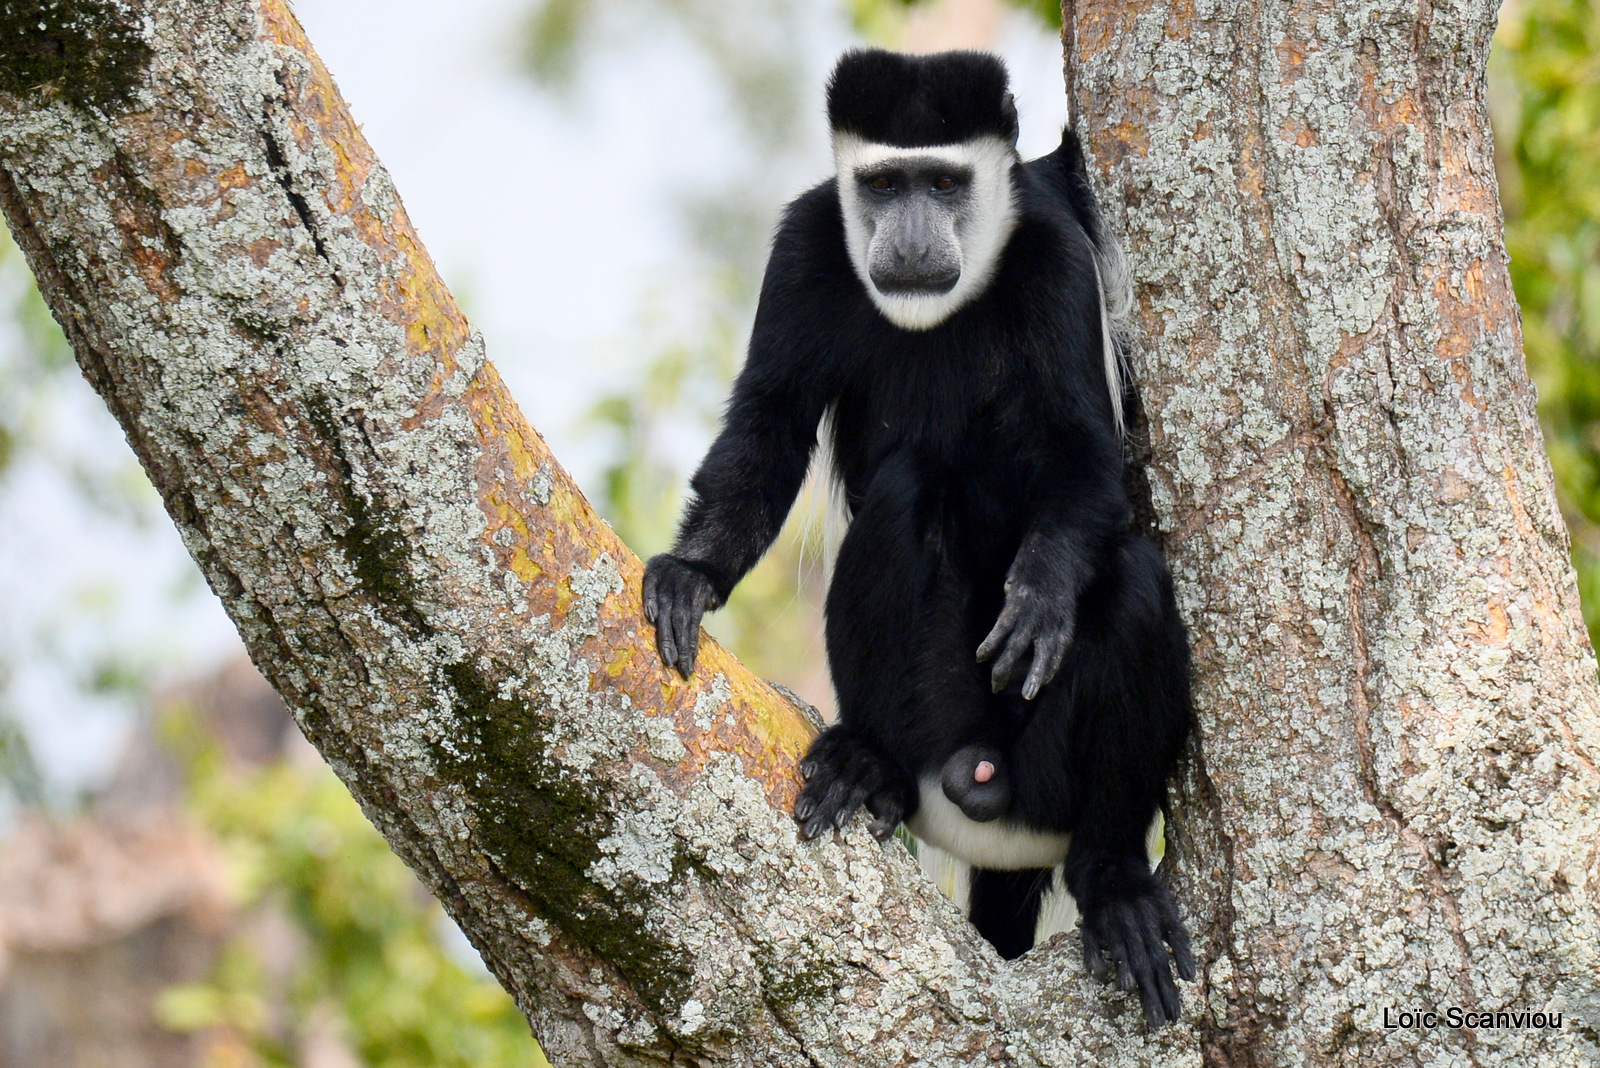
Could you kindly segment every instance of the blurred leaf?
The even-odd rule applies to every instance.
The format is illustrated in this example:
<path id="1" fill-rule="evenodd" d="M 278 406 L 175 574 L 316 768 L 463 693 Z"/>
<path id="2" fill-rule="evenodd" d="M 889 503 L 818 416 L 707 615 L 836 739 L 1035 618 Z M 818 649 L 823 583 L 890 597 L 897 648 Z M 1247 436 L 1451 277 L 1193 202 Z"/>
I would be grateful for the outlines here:
<path id="1" fill-rule="evenodd" d="M 579 42 L 584 30 L 594 15 L 592 0 L 543 0 L 534 10 L 527 23 L 524 39 L 523 56 L 529 71 L 541 84 L 556 88 L 569 87 L 576 73 L 579 57 Z"/>
<path id="2" fill-rule="evenodd" d="M 8 712 L 0 707 L 0 782 L 22 805 L 35 806 L 43 802 L 44 784 L 27 739 Z"/>
<path id="3" fill-rule="evenodd" d="M 938 4 L 940 0 L 847 0 L 850 16 L 856 31 L 869 41 L 892 47 L 901 36 L 907 11 L 917 8 L 931 8 Z M 1062 24 L 1060 0 L 1005 0 L 1009 5 L 1031 13 L 1046 26 L 1059 31 Z"/>
<path id="4" fill-rule="evenodd" d="M 485 972 L 465 967 L 450 955 L 439 934 L 448 926 L 441 909 L 370 824 L 344 787 L 325 766 L 306 767 L 282 762 L 240 776 L 221 757 L 217 745 L 199 729 L 192 709 L 173 705 L 165 715 L 165 732 L 187 768 L 190 807 L 197 819 L 215 835 L 227 861 L 231 885 L 241 908 L 260 917 L 286 917 L 295 935 L 288 974 L 271 959 L 284 957 L 283 947 L 264 943 L 249 923 L 229 944 L 207 982 L 169 988 L 157 1001 L 161 1022 L 176 1031 L 222 1031 L 263 1064 L 296 1065 L 314 1022 L 329 1018 L 360 1064 L 383 1068 L 549 1068 L 525 1021 L 503 989 Z"/>
<path id="5" fill-rule="evenodd" d="M 1562 507 L 1573 537 L 1573 555 L 1591 638 L 1600 637 L 1600 9 L 1590 0 L 1521 0 L 1504 8 L 1491 59 L 1491 105 L 1512 278 L 1522 313 L 1527 363 L 1539 390 L 1539 409 Z"/>
<path id="6" fill-rule="evenodd" d="M 1046 26 L 1059 30 L 1062 25 L 1062 6 L 1059 0 L 1010 0 L 1015 4 L 1033 12 Z"/>

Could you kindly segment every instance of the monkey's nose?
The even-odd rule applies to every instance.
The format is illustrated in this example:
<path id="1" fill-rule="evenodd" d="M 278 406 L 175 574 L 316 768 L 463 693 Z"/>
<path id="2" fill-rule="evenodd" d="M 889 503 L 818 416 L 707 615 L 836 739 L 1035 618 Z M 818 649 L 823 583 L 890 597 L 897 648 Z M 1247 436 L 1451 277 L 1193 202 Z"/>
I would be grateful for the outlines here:
<path id="1" fill-rule="evenodd" d="M 928 257 L 930 249 L 926 242 L 897 242 L 892 250 L 896 267 L 905 270 L 914 270 L 922 267 Z"/>

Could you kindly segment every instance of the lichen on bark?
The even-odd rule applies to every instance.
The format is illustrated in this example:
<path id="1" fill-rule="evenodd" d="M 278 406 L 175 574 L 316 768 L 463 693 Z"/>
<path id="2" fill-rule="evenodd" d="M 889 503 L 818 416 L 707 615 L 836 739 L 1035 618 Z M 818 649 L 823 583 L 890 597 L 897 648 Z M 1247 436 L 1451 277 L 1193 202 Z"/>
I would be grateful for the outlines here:
<path id="1" fill-rule="evenodd" d="M 1184 604 L 1196 627 L 1203 756 L 1185 786 L 1196 802 L 1178 829 L 1210 843 L 1184 871 L 1192 900 L 1208 901 L 1207 1055 L 1220 1062 L 1444 1059 L 1462 1063 L 1594 1061 L 1599 999 L 1596 680 L 1520 349 L 1515 305 L 1504 265 L 1483 76 L 1496 5 L 1377 2 L 1268 4 L 1212 0 L 1191 5 L 1079 3 L 1077 84 L 1113 217 L 1128 239 L 1143 330 L 1138 372 L 1151 429 L 1150 478 Z M 1380 1011 L 1400 1004 L 1561 1007 L 1587 1022 L 1561 1032 L 1385 1034 Z"/>

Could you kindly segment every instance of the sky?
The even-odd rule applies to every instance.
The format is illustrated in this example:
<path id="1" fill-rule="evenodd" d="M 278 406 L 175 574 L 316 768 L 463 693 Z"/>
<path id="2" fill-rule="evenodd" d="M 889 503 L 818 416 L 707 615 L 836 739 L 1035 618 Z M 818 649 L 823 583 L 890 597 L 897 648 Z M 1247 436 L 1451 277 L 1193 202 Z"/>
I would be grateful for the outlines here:
<path id="1" fill-rule="evenodd" d="M 776 46 L 794 49 L 808 90 L 792 152 L 761 159 L 715 69 L 676 25 L 615 3 L 630 16 L 605 23 L 607 47 L 592 49 L 567 92 L 542 91 L 518 65 L 527 0 L 298 0 L 294 8 L 395 183 L 419 233 L 525 411 L 581 486 L 595 488 L 608 455 L 607 439 L 586 417 L 596 400 L 636 376 L 648 340 L 695 299 L 691 281 L 703 265 L 683 205 L 749 175 L 769 227 L 786 199 L 829 175 L 821 87 L 838 51 L 857 42 L 837 0 L 768 0 L 791 12 Z M 161 684 L 210 669 L 242 649 L 99 400 L 70 369 L 30 395 L 30 447 L 0 482 L 0 707 L 20 724 L 58 797 L 71 797 L 105 779 L 139 710 L 142 679 Z M 1025 16 L 1012 12 L 995 23 L 993 44 L 1010 62 L 1028 157 L 1053 148 L 1064 114 L 1058 44 Z M 0 373 L 22 339 L 16 324 L 0 316 Z M 674 466 L 692 466 L 712 430 L 691 432 Z M 14 258 L 0 277 L 0 306 L 10 306 L 21 281 Z"/>

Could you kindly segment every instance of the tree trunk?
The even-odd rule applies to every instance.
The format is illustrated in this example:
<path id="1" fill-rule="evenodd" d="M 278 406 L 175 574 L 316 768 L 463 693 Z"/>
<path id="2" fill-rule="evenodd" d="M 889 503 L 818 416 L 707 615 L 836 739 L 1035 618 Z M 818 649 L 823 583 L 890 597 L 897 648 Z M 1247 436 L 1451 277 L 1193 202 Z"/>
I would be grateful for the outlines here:
<path id="1" fill-rule="evenodd" d="M 1598 1060 L 1600 829 L 1596 674 L 1528 380 L 1501 232 L 1483 77 L 1498 3 L 1154 3 L 1083 0 L 1076 15 L 1075 101 L 1102 169 L 1111 214 L 1129 246 L 1143 335 L 1137 371 L 1148 421 L 1149 485 L 1196 641 L 1202 754 L 1188 768 L 1180 897 L 1205 918 L 1205 1009 L 1198 1023 L 1208 1060 L 1218 1064 L 1421 1062 L 1559 1064 Z M 1564 1037 L 1513 1031 L 1383 1033 L 1384 1009 L 1565 1009 Z"/>
<path id="2" fill-rule="evenodd" d="M 88 377 L 111 407 L 257 662 L 377 826 L 441 899 L 524 1010 L 558 1065 L 1237 1064 L 1600 1061 L 1595 849 L 1600 813 L 1595 677 L 1524 372 L 1501 248 L 1482 96 L 1490 8 L 1335 10 L 1093 2 L 1077 18 L 1077 99 L 1134 258 L 1145 337 L 1139 362 L 1149 420 L 1149 480 L 1195 635 L 1202 739 L 1179 790 L 1170 867 L 1207 959 L 1183 1024 L 1147 1035 L 1132 1000 L 1084 977 L 1075 936 L 1002 965 L 894 845 L 880 848 L 858 825 L 829 843 L 797 844 L 788 814 L 808 717 L 714 646 L 687 684 L 659 668 L 638 610 L 639 563 L 597 518 L 517 410 L 413 233 L 394 190 L 282 0 L 178 0 L 136 8 L 119 0 L 0 3 L 0 203 Z M 1382 1012 L 1447 1006 L 1563 1010 L 1561 1030 L 1385 1032 Z"/>

